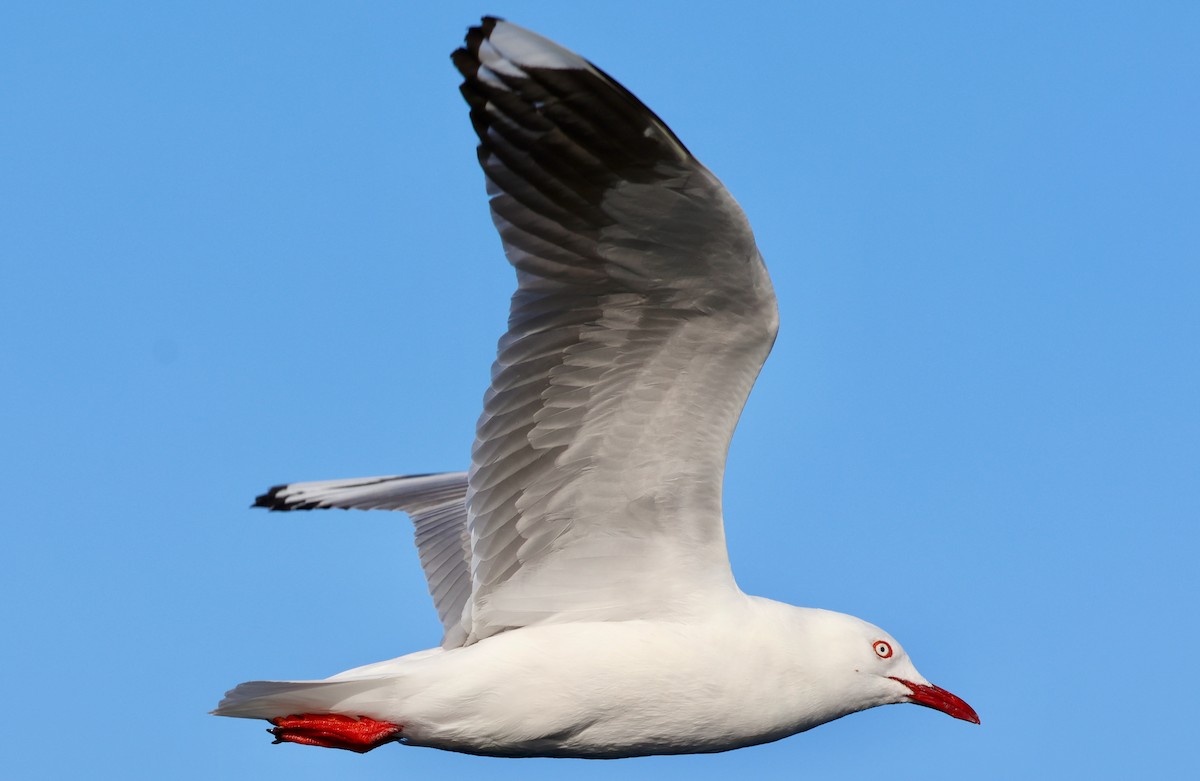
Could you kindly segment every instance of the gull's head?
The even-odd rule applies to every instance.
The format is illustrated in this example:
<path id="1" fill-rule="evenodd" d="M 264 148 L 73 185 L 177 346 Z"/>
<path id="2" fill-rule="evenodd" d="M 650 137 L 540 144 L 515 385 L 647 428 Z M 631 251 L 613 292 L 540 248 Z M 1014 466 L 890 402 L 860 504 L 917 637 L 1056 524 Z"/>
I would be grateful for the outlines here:
<path id="1" fill-rule="evenodd" d="M 869 623 L 849 615 L 821 610 L 806 610 L 809 615 L 806 631 L 806 650 L 818 663 L 824 675 L 844 694 L 843 704 L 850 708 L 847 713 L 886 704 L 911 703 L 933 708 L 957 719 L 979 724 L 980 720 L 974 709 L 959 697 L 931 683 L 918 672 L 902 646 L 889 634 Z"/>

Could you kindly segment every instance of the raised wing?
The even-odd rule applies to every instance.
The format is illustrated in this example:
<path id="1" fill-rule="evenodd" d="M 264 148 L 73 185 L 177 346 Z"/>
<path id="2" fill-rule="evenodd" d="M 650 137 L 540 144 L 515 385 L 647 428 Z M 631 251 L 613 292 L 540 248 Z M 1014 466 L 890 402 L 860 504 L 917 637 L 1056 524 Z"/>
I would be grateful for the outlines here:
<path id="1" fill-rule="evenodd" d="M 328 508 L 401 510 L 407 512 L 412 520 L 420 561 L 437 611 L 444 628 L 443 646 L 448 648 L 462 645 L 466 638 L 466 627 L 463 622 L 464 607 L 471 593 L 469 540 L 465 499 L 467 488 L 467 473 L 450 473 L 406 476 L 391 476 L 295 483 L 272 487 L 268 492 L 256 498 L 255 505 L 273 510 L 306 510 Z"/>
<path id="2" fill-rule="evenodd" d="M 679 615 L 733 589 L 721 517 L 721 485 L 727 447 L 746 398 L 778 329 L 774 294 L 748 223 L 721 183 L 690 154 L 663 122 L 620 85 L 582 58 L 527 30 L 487 17 L 453 56 L 477 136 L 495 224 L 518 277 L 507 332 L 501 339 L 473 449 L 468 498 L 473 589 L 468 643 L 513 627 L 543 623 Z"/>

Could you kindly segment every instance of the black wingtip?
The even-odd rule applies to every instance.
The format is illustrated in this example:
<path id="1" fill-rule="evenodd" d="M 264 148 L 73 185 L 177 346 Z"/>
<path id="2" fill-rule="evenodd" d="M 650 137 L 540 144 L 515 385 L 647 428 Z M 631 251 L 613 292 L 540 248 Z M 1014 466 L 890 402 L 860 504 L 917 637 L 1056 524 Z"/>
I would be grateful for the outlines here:
<path id="1" fill-rule="evenodd" d="M 497 24 L 506 21 L 502 18 L 493 16 L 483 16 L 480 24 L 469 27 L 464 39 L 464 47 L 454 51 L 451 56 L 456 66 L 462 71 L 462 58 L 477 59 L 479 48 L 483 42 L 489 38 Z"/>
<path id="2" fill-rule="evenodd" d="M 487 55 L 506 61 L 512 67 L 490 68 L 486 79 L 480 79 L 484 47 L 502 18 L 486 15 L 478 26 L 469 27 L 463 45 L 451 53 L 452 62 L 464 79 L 460 89 L 469 106 L 481 149 L 510 167 L 516 162 L 505 148 L 513 147 L 539 171 L 518 173 L 518 177 L 549 172 L 549 179 L 577 189 L 589 182 L 602 184 L 597 200 L 614 182 L 598 180 L 608 173 L 634 182 L 657 181 L 664 176 L 658 166 L 663 163 L 684 164 L 695 160 L 682 142 L 656 114 L 606 72 L 570 50 L 563 51 L 585 64 L 577 67 L 547 67 L 518 63 L 498 52 Z M 598 160 L 600 172 L 592 170 Z M 524 32 L 540 40 L 535 32 Z"/>
<path id="3" fill-rule="evenodd" d="M 311 507 L 298 503 L 289 504 L 281 495 L 282 491 L 288 487 L 287 483 L 271 487 L 266 493 L 256 497 L 255 501 L 251 508 L 258 507 L 262 507 L 272 511 L 286 511 L 312 509 Z"/>

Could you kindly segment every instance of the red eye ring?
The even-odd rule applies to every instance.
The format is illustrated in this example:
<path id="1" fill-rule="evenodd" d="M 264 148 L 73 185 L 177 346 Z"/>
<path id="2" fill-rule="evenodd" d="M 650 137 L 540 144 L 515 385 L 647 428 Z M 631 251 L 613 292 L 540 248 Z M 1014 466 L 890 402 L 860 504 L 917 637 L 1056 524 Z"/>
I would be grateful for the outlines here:
<path id="1" fill-rule="evenodd" d="M 882 659 L 886 659 L 893 656 L 893 651 L 891 645 L 885 641 L 879 640 L 874 643 L 873 645 L 875 653 Z"/>

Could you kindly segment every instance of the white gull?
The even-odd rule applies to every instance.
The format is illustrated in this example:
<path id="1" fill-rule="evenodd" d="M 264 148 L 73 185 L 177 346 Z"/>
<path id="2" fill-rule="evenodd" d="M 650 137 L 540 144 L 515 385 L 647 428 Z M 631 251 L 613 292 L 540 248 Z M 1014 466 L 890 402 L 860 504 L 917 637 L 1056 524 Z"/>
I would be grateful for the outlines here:
<path id="1" fill-rule="evenodd" d="M 404 510 L 413 518 L 420 558 L 445 633 L 440 647 L 361 667 L 318 681 L 253 681 L 227 692 L 215 714 L 271 720 L 276 740 L 362 751 L 390 742 L 496 756 L 612 757 L 718 751 L 771 741 L 877 705 L 911 701 L 978 724 L 978 716 L 964 701 L 925 680 L 889 633 L 852 616 L 745 595 L 733 580 L 724 540 L 721 487 L 727 449 L 741 409 L 776 336 L 776 298 L 745 216 L 723 186 L 649 109 L 597 67 L 557 44 L 508 22 L 487 17 L 453 56 L 476 133 L 494 221 L 519 280 L 477 428 L 469 472 L 298 483 L 273 488 L 256 503 L 277 510 L 344 508 Z"/>

